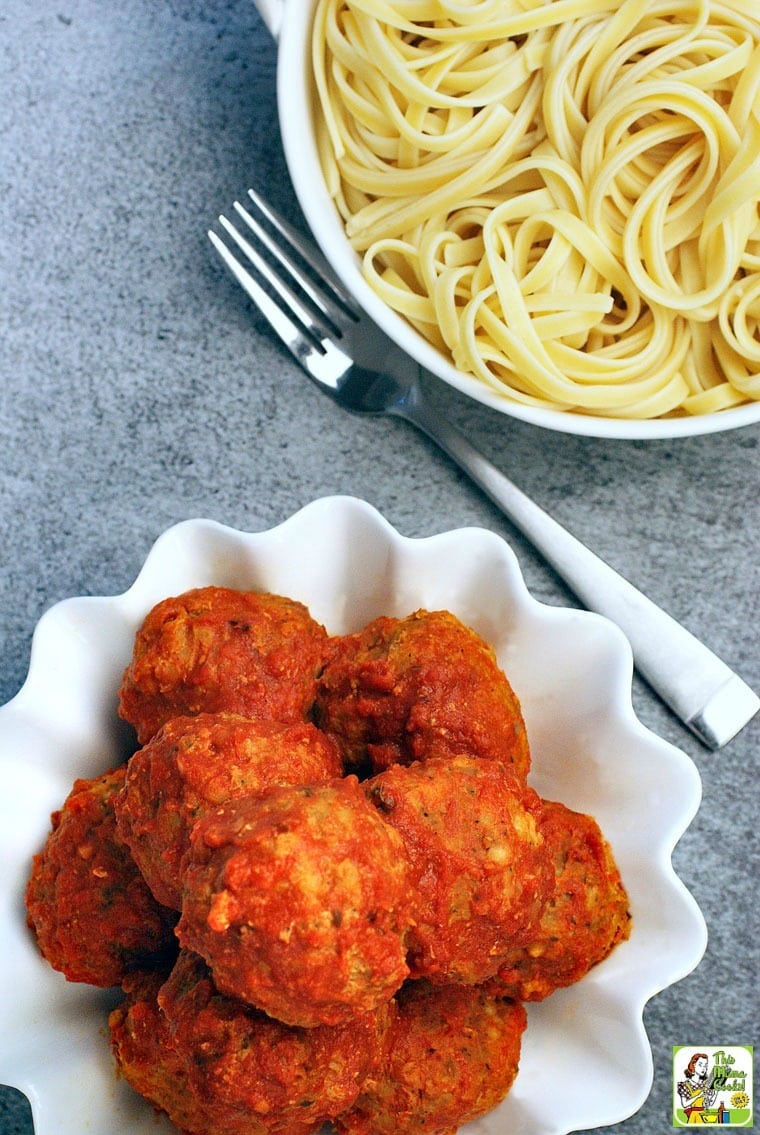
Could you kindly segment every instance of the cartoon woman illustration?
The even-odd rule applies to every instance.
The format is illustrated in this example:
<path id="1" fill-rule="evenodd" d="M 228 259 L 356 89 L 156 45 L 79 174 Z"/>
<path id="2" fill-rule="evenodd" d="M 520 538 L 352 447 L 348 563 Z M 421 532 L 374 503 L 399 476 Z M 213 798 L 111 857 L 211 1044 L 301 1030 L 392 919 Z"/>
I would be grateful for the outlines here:
<path id="1" fill-rule="evenodd" d="M 684 1072 L 685 1079 L 677 1084 L 677 1090 L 681 1099 L 688 1125 L 714 1122 L 714 1117 L 705 1115 L 705 1109 L 713 1106 L 717 1092 L 712 1086 L 713 1077 L 707 1075 L 708 1065 L 708 1055 L 703 1053 L 693 1053 Z"/>

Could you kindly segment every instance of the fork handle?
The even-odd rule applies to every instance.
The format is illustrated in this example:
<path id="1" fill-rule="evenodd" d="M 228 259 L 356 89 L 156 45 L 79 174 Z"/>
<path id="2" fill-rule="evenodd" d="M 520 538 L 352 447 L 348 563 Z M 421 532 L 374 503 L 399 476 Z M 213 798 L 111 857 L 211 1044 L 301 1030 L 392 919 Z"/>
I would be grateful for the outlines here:
<path id="1" fill-rule="evenodd" d="M 760 701 L 751 688 L 708 648 L 539 507 L 453 427 L 420 399 L 399 407 L 397 412 L 422 430 L 460 466 L 534 546 L 588 609 L 606 616 L 625 633 L 631 645 L 635 663 L 642 676 L 691 731 L 711 750 L 722 747 L 745 726 L 760 708 Z"/>

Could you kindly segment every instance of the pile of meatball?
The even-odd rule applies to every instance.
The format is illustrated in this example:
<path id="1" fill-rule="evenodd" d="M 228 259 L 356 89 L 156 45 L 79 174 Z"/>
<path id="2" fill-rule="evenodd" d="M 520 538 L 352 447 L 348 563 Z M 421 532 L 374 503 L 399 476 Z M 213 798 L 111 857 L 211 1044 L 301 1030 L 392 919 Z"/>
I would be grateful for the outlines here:
<path id="1" fill-rule="evenodd" d="M 528 1003 L 581 978 L 630 933 L 629 902 L 611 851 L 594 818 L 540 797 L 529 785 L 530 750 L 519 702 L 490 645 L 448 611 L 417 611 L 403 618 L 379 616 L 355 634 L 330 635 L 303 604 L 282 596 L 208 586 L 157 603 L 139 630 L 119 694 L 119 713 L 135 730 L 134 752 L 126 763 L 90 780 L 76 780 L 34 862 L 26 893 L 27 918 L 44 958 L 71 981 L 121 988 L 124 996 L 109 1018 L 111 1044 L 119 1073 L 186 1135 L 309 1135 L 331 1122 L 341 1135 L 447 1135 L 499 1104 L 516 1078 Z"/>

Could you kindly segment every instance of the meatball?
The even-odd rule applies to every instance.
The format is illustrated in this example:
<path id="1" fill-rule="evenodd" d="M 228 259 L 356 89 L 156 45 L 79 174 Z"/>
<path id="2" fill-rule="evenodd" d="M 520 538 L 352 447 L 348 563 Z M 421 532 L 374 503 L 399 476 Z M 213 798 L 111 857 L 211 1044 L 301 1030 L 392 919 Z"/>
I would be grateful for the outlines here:
<path id="1" fill-rule="evenodd" d="M 118 984 L 130 970 L 146 967 L 161 959 L 175 947 L 173 928 L 177 915 L 156 902 L 118 831 L 112 802 L 124 783 L 126 769 L 122 766 L 93 779 L 77 779 L 61 808 L 52 815 L 52 829 L 42 850 L 34 858 L 26 892 L 27 920 L 47 961 L 69 980 L 106 988 Z"/>
<path id="2" fill-rule="evenodd" d="M 183 1063 L 191 1091 L 198 1098 L 214 1104 L 218 1125 L 214 1132 L 227 1131 L 221 1116 L 248 1114 L 267 1132 L 300 1134 L 315 1131 L 353 1104 L 369 1074 L 379 1067 L 385 1055 L 386 1038 L 395 1006 L 390 1002 L 375 1012 L 361 1014 L 341 1026 L 291 1027 L 238 1000 L 219 993 L 204 962 L 196 955 L 183 950 L 173 971 L 157 997 L 176 1052 Z"/>
<path id="3" fill-rule="evenodd" d="M 406 764 L 442 755 L 464 754 L 496 759 L 513 765 L 518 774 L 526 776 L 530 763 L 529 746 L 519 702 L 490 645 L 448 611 L 419 611 L 403 619 L 380 616 L 359 632 L 339 639 L 320 679 L 314 719 L 337 740 L 349 765 L 359 770 L 367 761 L 376 773 L 396 763 Z"/>
<path id="4" fill-rule="evenodd" d="M 541 802 L 537 794 L 500 762 L 460 756 L 450 760 L 439 758 L 409 766 L 396 765 L 366 782 L 365 790 L 388 824 L 399 832 L 411 862 L 416 894 L 408 960 L 412 974 L 440 982 L 478 983 L 493 976 L 512 945 L 530 940 L 554 882 L 554 872 L 540 829 Z"/>
<path id="5" fill-rule="evenodd" d="M 327 641 L 327 631 L 313 619 L 304 604 L 276 595 L 211 586 L 195 589 L 160 602 L 150 611 L 136 636 L 132 659 L 125 672 L 120 689 L 119 713 L 135 728 L 140 745 L 145 744 L 161 725 L 175 716 L 224 711 L 285 721 L 303 719 L 312 707 Z"/>
<path id="6" fill-rule="evenodd" d="M 525 1001 L 540 1001 L 556 989 L 577 982 L 596 964 L 605 958 L 618 943 L 629 936 L 631 927 L 628 898 L 610 847 L 593 817 L 571 810 L 561 803 L 544 801 L 541 828 L 555 867 L 556 883 L 532 941 L 511 951 L 501 964 L 498 974 L 506 993 Z"/>
<path id="7" fill-rule="evenodd" d="M 397 996 L 397 1015 L 390 1028 L 389 1053 L 381 1072 L 369 1080 L 354 1106 L 335 1120 L 339 1135 L 453 1135 L 461 1125 L 489 1112 L 506 1096 L 517 1074 L 522 1037 L 527 1021 L 525 1007 L 500 995 L 491 983 L 475 987 L 452 985 L 436 987 L 424 981 L 408 981 Z"/>
<path id="8" fill-rule="evenodd" d="M 242 998 L 287 1023 L 300 1026 L 339 1025 L 357 1013 L 369 1011 L 391 997 L 408 974 L 405 957 L 412 898 L 408 863 L 400 837 L 384 822 L 365 797 L 355 776 L 320 785 L 273 787 L 257 797 L 230 802 L 196 822 L 185 867 L 182 915 L 177 929 L 181 944 L 204 956 L 221 991 Z"/>
<path id="9" fill-rule="evenodd" d="M 128 762 L 125 786 L 114 801 L 120 834 L 128 844 L 156 899 L 167 906 L 180 910 L 182 893 L 181 866 L 189 845 L 190 829 L 204 812 L 231 799 L 254 794 L 273 784 L 301 784 L 339 777 L 343 768 L 335 744 L 308 722 L 285 724 L 225 714 L 201 714 L 169 720 Z"/>
<path id="10" fill-rule="evenodd" d="M 124 983 L 125 1000 L 108 1016 L 111 1046 L 118 1071 L 125 1081 L 157 1109 L 164 1112 L 184 1135 L 221 1135 L 218 1111 L 213 1101 L 205 1099 L 193 1088 L 184 1062 L 176 1050 L 169 1023 L 158 1005 L 158 993 L 166 976 L 155 972 L 131 974 Z M 236 1113 L 231 1108 L 225 1114 L 224 1135 L 267 1135 L 266 1129 L 255 1117 Z"/>

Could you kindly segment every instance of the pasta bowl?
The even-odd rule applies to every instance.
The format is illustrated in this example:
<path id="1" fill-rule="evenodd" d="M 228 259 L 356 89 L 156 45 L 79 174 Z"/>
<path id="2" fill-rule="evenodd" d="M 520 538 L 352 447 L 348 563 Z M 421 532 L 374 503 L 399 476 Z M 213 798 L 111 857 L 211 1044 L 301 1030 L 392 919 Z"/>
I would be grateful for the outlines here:
<path id="1" fill-rule="evenodd" d="M 42 959 L 24 923 L 23 896 L 32 856 L 47 837 L 50 813 L 60 806 L 75 777 L 92 777 L 128 757 L 135 742 L 117 718 L 117 692 L 138 626 L 156 601 L 192 587 L 211 584 L 273 591 L 303 601 L 332 634 L 357 629 L 377 615 L 447 608 L 491 642 L 522 703 L 532 754 L 531 784 L 543 795 L 595 816 L 612 846 L 631 900 L 633 934 L 580 982 L 530 1007 L 518 1078 L 503 1104 L 470 1128 L 484 1135 L 560 1135 L 622 1121 L 640 1108 L 652 1086 L 652 1056 L 641 1016 L 647 1001 L 696 967 L 707 943 L 704 919 L 672 866 L 671 852 L 698 809 L 702 786 L 690 758 L 646 729 L 632 712 L 632 659 L 626 639 L 611 623 L 592 613 L 543 606 L 528 594 L 513 552 L 501 538 L 482 529 L 463 529 L 416 539 L 401 536 L 373 507 L 352 497 L 318 499 L 270 531 L 244 533 L 208 520 L 187 520 L 159 537 L 132 587 L 119 596 L 68 599 L 49 609 L 34 633 L 28 678 L 15 698 L 0 710 L 0 768 L 5 789 L 0 800 L 0 866 L 4 882 L 0 920 L 4 957 L 0 975 L 0 1080 L 23 1090 L 31 1101 L 36 1135 L 151 1135 L 172 1129 L 114 1073 L 105 1020 L 117 994 L 67 982 Z"/>
<path id="2" fill-rule="evenodd" d="M 359 257 L 346 236 L 345 226 L 323 172 L 324 141 L 318 140 L 314 122 L 318 100 L 311 59 L 314 0 L 255 0 L 257 7 L 278 43 L 278 111 L 286 160 L 299 203 L 312 232 L 339 277 L 376 323 L 430 374 L 483 405 L 511 417 L 551 430 L 581 435 L 621 439 L 655 439 L 687 437 L 731 429 L 760 421 L 760 408 L 757 367 L 760 361 L 756 332 L 749 346 L 751 375 L 748 380 L 756 400 L 707 412 L 641 418 L 612 416 L 608 410 L 567 410 L 553 408 L 551 403 L 520 400 L 504 392 L 498 381 L 488 381 L 455 363 L 382 298 L 368 282 Z M 656 388 L 667 371 L 674 383 L 670 355 L 667 365 L 655 359 L 641 373 L 641 382 Z M 745 297 L 750 326 L 744 329 L 752 339 L 752 321 L 757 321 L 757 295 L 751 302 Z M 607 383 L 607 364 L 611 375 L 615 365 L 614 356 L 601 353 L 598 361 Z M 694 371 L 704 371 L 705 347 L 694 361 Z M 515 330 L 517 340 L 525 340 L 524 330 Z M 592 384 L 581 378 L 575 387 Z M 574 96 L 569 91 L 565 96 L 570 103 Z M 525 343 L 520 342 L 516 348 L 518 355 Z M 607 238 L 603 233 L 600 245 L 600 250 Z M 656 260 L 659 255 L 657 248 L 651 254 Z M 457 5 L 457 13 L 467 6 Z M 528 352 L 535 358 L 533 345 Z"/>

